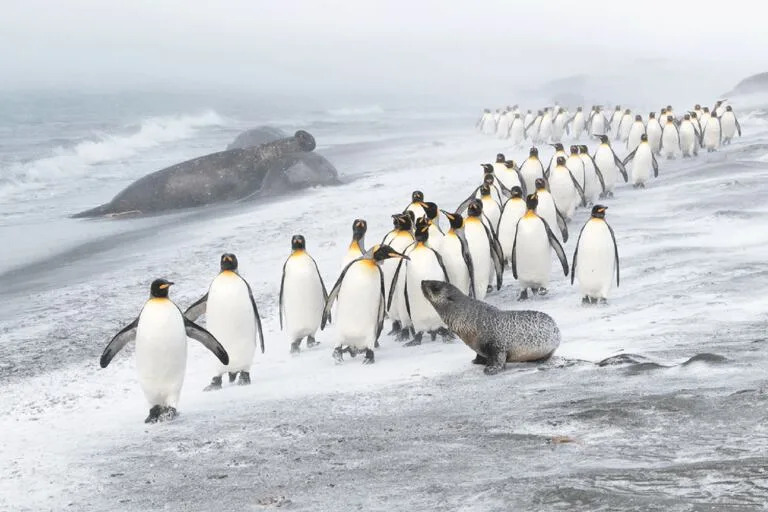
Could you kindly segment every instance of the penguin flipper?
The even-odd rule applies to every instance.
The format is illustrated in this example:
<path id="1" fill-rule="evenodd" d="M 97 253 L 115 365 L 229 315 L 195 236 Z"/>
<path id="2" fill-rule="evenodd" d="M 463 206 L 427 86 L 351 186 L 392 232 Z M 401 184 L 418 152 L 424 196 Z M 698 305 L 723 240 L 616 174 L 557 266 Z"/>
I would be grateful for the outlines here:
<path id="1" fill-rule="evenodd" d="M 575 276 L 575 272 L 576 268 L 578 251 L 580 240 L 583 231 L 587 224 L 585 224 L 580 231 L 574 252 L 571 269 L 571 283 L 573 286 Z"/>
<path id="2" fill-rule="evenodd" d="M 208 293 L 207 293 L 190 306 L 187 309 L 183 314 L 187 318 L 194 322 L 201 316 L 206 313 L 207 305 Z"/>
<path id="3" fill-rule="evenodd" d="M 408 296 L 408 286 L 407 279 L 405 280 L 404 289 L 404 293 L 406 309 L 407 313 L 410 319 L 412 317 L 411 314 L 410 302 Z"/>
<path id="4" fill-rule="evenodd" d="M 597 165 L 593 158 L 591 156 L 587 155 L 590 159 L 591 160 L 597 176 L 600 182 L 603 194 L 604 192 L 605 194 L 605 183 L 603 175 L 600 169 Z"/>
<path id="5" fill-rule="evenodd" d="M 112 339 L 105 348 L 100 359 L 100 364 L 101 368 L 106 368 L 116 354 L 129 342 L 135 339 L 136 335 L 136 330 L 138 326 L 139 317 L 138 317 L 118 332 Z"/>
<path id="6" fill-rule="evenodd" d="M 477 186 L 474 190 L 467 199 L 466 199 L 457 207 L 456 212 L 457 213 L 462 213 L 467 209 L 469 205 L 476 197 L 477 191 L 481 188 Z"/>
<path id="7" fill-rule="evenodd" d="M 586 206 L 586 199 L 584 191 L 582 187 L 576 179 L 570 170 L 569 169 L 569 174 L 572 180 L 572 182 L 578 193 L 580 197 L 582 202 L 582 206 Z"/>
<path id="8" fill-rule="evenodd" d="M 614 246 L 615 261 L 616 265 L 616 270 L 617 288 L 619 285 L 620 281 L 619 258 L 618 249 L 616 241 L 614 232 L 611 226 L 606 222 L 606 226 L 607 226 L 612 237 L 613 242 Z"/>
<path id="9" fill-rule="evenodd" d="M 474 269 L 471 255 L 468 249 L 468 245 L 463 228 L 459 228 L 461 229 L 454 231 L 459 239 L 461 247 L 462 257 L 467 267 L 470 279 L 470 286 L 469 295 L 471 298 L 475 298 L 474 285 L 475 278 L 474 277 Z"/>
<path id="10" fill-rule="evenodd" d="M 397 266 L 390 285 L 389 295 L 387 299 L 385 307 L 385 311 L 389 311 L 391 307 L 395 292 L 396 284 L 398 280 L 400 271 L 402 267 L 404 259 L 400 259 Z"/>
<path id="11" fill-rule="evenodd" d="M 510 263 L 512 270 L 514 279 L 518 279 L 516 264 L 516 249 L 517 237 L 520 231 L 516 228 L 520 226 L 519 225 L 520 220 L 519 218 L 516 227 L 515 238 L 514 238 L 512 251 L 510 259 Z"/>
<path id="12" fill-rule="evenodd" d="M 735 115 L 734 114 L 734 119 L 737 130 L 737 132 L 740 138 L 742 135 L 742 133 L 740 125 L 738 121 L 735 117 Z"/>
<path id="13" fill-rule="evenodd" d="M 429 248 L 433 253 L 434 254 L 439 265 L 443 273 L 444 278 L 445 282 L 450 283 L 446 267 L 445 266 L 442 258 L 438 252 L 431 248 Z"/>
<path id="14" fill-rule="evenodd" d="M 618 157 L 614 152 L 614 161 L 622 175 L 622 176 L 626 184 L 628 181 L 628 176 L 625 165 Z"/>
<path id="15" fill-rule="evenodd" d="M 636 154 L 637 148 L 634 149 L 634 150 L 627 155 L 621 163 L 623 164 L 621 165 L 625 165 L 634 158 L 635 154 Z"/>
<path id="16" fill-rule="evenodd" d="M 651 153 L 652 161 L 652 165 L 654 173 L 654 177 L 658 177 L 658 167 L 659 169 L 658 163 L 653 153 Z"/>
<path id="17" fill-rule="evenodd" d="M 557 223 L 562 235 L 564 244 L 568 242 L 568 231 L 566 221 L 559 209 L 555 207 Z"/>
<path id="18" fill-rule="evenodd" d="M 542 217 L 541 219 L 544 224 L 550 244 L 554 250 L 557 256 L 561 263 L 565 276 L 568 276 L 569 270 L 567 259 L 561 244 L 560 243 L 545 220 Z"/>
<path id="19" fill-rule="evenodd" d="M 323 294 L 324 300 L 327 300 L 328 294 L 324 281 L 320 273 L 319 268 L 316 262 L 313 258 L 311 258 L 316 270 L 321 286 Z M 282 290 L 282 284 L 281 286 L 281 292 Z M 283 276 L 285 275 L 283 272 Z"/>
<path id="20" fill-rule="evenodd" d="M 380 286 L 379 305 L 377 311 L 377 323 L 374 342 L 378 340 L 383 329 L 384 321 L 386 314 L 386 307 L 384 293 L 385 295 L 385 290 L 383 272 L 380 267 L 378 268 L 379 272 L 380 282 Z"/>
<path id="21" fill-rule="evenodd" d="M 285 272 L 288 260 L 287 259 L 283 266 L 282 273 L 280 288 L 279 297 L 279 310 L 278 312 L 280 329 L 283 330 L 283 323 L 284 309 L 283 302 L 284 290 Z M 325 295 L 325 299 L 327 300 L 327 295 Z"/>
<path id="22" fill-rule="evenodd" d="M 185 328 L 187 337 L 197 340 L 217 357 L 222 364 L 227 365 L 229 362 L 229 357 L 225 349 L 213 335 L 205 329 L 185 317 L 184 320 Z"/>
<path id="23" fill-rule="evenodd" d="M 261 352 L 264 353 L 265 349 L 263 331 L 260 317 L 251 288 L 247 281 L 244 278 L 243 281 L 245 283 L 248 290 L 250 300 L 254 314 L 258 335 Z"/>
<path id="24" fill-rule="evenodd" d="M 499 290 L 503 283 L 503 254 L 494 231 L 483 224 L 489 243 L 490 254 L 496 275 L 497 286 L 497 290 Z"/>

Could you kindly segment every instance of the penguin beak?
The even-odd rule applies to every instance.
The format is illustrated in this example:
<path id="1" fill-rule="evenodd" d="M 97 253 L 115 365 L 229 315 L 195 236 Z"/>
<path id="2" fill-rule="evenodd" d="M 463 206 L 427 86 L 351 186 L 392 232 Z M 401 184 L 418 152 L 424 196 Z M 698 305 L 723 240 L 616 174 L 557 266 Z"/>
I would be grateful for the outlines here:
<path id="1" fill-rule="evenodd" d="M 450 213 L 446 211 L 441 209 L 440 211 L 450 220 L 453 220 L 455 217 L 455 215 Z"/>
<path id="2" fill-rule="evenodd" d="M 407 256 L 403 254 L 393 250 L 388 253 L 388 257 L 393 258 L 398 258 L 407 260 L 411 259 Z"/>
<path id="3" fill-rule="evenodd" d="M 160 285 L 159 288 L 164 290 L 168 288 L 175 283 L 172 282 L 167 282 Z"/>

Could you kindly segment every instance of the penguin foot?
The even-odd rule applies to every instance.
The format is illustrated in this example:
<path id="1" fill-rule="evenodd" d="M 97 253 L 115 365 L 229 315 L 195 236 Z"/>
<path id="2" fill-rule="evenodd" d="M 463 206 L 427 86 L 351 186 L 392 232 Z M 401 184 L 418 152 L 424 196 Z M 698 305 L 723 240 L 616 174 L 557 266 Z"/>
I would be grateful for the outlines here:
<path id="1" fill-rule="evenodd" d="M 164 408 L 159 405 L 155 405 L 150 409 L 148 417 L 143 421 L 148 424 L 151 423 L 156 423 L 160 420 L 160 416 L 163 412 Z"/>
<path id="2" fill-rule="evenodd" d="M 406 340 L 413 334 L 409 328 L 405 328 L 407 329 L 401 329 L 401 330 L 396 337 L 397 341 L 404 341 Z"/>
<path id="3" fill-rule="evenodd" d="M 177 410 L 173 407 L 163 407 L 157 421 L 159 422 L 170 421 L 178 416 Z"/>
<path id="4" fill-rule="evenodd" d="M 476 354 L 476 357 L 472 360 L 472 364 L 476 364 L 487 365 L 488 359 L 483 356 L 479 354 Z"/>
<path id="5" fill-rule="evenodd" d="M 320 345 L 320 342 L 317 342 L 315 338 L 313 336 L 309 336 L 308 335 L 306 344 L 307 348 L 316 347 L 314 346 Z"/>
<path id="6" fill-rule="evenodd" d="M 341 346 L 339 346 L 334 349 L 332 356 L 336 363 L 339 364 L 343 363 L 343 351 Z"/>
<path id="7" fill-rule="evenodd" d="M 365 356 L 363 360 L 363 364 L 372 364 L 375 362 L 374 351 L 370 349 L 366 349 L 365 352 Z"/>
<path id="8" fill-rule="evenodd" d="M 547 294 L 548 293 L 548 289 L 544 287 L 541 287 L 537 289 L 536 292 L 538 295 L 543 296 Z"/>
<path id="9" fill-rule="evenodd" d="M 607 299 L 605 298 L 600 298 L 598 302 L 597 303 L 601 305 L 607 305 Z"/>
<path id="10" fill-rule="evenodd" d="M 374 348 L 378 349 L 380 346 L 379 341 L 377 340 L 375 340 L 374 344 Z"/>
<path id="11" fill-rule="evenodd" d="M 402 325 L 401 322 L 396 320 L 392 322 L 392 328 L 390 332 L 388 334 L 389 336 L 398 335 L 402 329 Z"/>
<path id="12" fill-rule="evenodd" d="M 586 296 L 585 295 L 582 299 L 582 303 L 583 305 L 587 305 L 590 304 L 590 298 Z"/>
<path id="13" fill-rule="evenodd" d="M 614 193 L 611 191 L 610 191 L 606 193 L 606 196 L 609 198 L 613 199 L 614 197 Z"/>
<path id="14" fill-rule="evenodd" d="M 493 287 L 492 285 L 488 285 L 487 288 L 487 293 L 491 293 L 493 291 Z"/>
<path id="15" fill-rule="evenodd" d="M 521 301 L 529 299 L 527 289 L 523 289 L 520 294 L 518 298 L 518 301 Z"/>
<path id="16" fill-rule="evenodd" d="M 449 342 L 455 339 L 455 334 L 451 331 L 444 327 L 440 327 L 442 328 L 437 329 L 436 333 L 441 336 L 443 342 Z"/>
<path id="17" fill-rule="evenodd" d="M 246 385 L 250 385 L 251 383 L 249 372 L 241 371 L 239 375 L 239 379 L 237 383 L 237 384 L 241 386 Z"/>
<path id="18" fill-rule="evenodd" d="M 298 355 L 300 352 L 300 347 L 301 339 L 292 342 L 291 345 L 290 350 L 290 354 Z"/>
<path id="19" fill-rule="evenodd" d="M 347 352 L 353 359 L 357 356 L 359 352 L 357 348 L 349 346 L 346 347 L 346 348 L 341 351 L 343 352 Z"/>
<path id="20" fill-rule="evenodd" d="M 417 346 L 422 344 L 422 340 L 423 334 L 422 332 L 415 334 L 413 339 L 410 341 L 404 344 L 404 346 L 408 347 Z"/>
<path id="21" fill-rule="evenodd" d="M 484 369 L 484 373 L 487 375 L 495 375 L 503 371 L 504 367 L 503 365 L 494 365 L 492 366 L 486 366 Z"/>
<path id="22" fill-rule="evenodd" d="M 229 384 L 234 383 L 237 377 L 237 372 L 230 372 L 228 373 L 229 379 Z"/>
<path id="23" fill-rule="evenodd" d="M 204 391 L 211 391 L 218 390 L 222 389 L 222 377 L 220 376 L 215 376 L 217 377 L 213 377 L 211 383 L 202 390 Z"/>
<path id="24" fill-rule="evenodd" d="M 430 334 L 431 341 L 436 341 L 437 336 L 437 332 L 435 331 L 429 331 L 429 336 Z"/>

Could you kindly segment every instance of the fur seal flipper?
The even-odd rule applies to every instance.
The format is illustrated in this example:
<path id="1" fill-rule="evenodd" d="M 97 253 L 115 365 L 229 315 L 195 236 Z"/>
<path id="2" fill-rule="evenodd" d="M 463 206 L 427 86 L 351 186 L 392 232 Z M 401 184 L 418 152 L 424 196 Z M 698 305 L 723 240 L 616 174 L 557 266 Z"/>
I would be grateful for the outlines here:
<path id="1" fill-rule="evenodd" d="M 495 374 L 502 370 L 507 362 L 530 362 L 548 359 L 560 345 L 561 333 L 553 319 L 545 313 L 536 311 L 502 311 L 488 304 L 468 297 L 454 286 L 441 281 L 421 281 L 422 291 L 451 331 L 457 334 L 478 355 L 473 363 L 486 365 L 485 374 Z"/>

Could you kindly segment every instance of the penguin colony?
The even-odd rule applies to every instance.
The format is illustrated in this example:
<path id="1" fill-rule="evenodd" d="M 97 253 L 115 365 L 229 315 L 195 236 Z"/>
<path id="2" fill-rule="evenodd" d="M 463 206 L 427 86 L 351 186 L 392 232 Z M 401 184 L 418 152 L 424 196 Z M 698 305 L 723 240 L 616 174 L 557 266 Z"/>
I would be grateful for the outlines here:
<path id="1" fill-rule="evenodd" d="M 659 173 L 659 158 L 694 157 L 700 150 L 715 151 L 742 132 L 732 107 L 720 99 L 712 109 L 698 105 L 680 116 L 669 106 L 644 116 L 618 106 L 609 117 L 600 106 L 593 106 L 588 113 L 580 106 L 573 113 L 558 105 L 523 114 L 516 105 L 493 113 L 487 108 L 475 126 L 480 132 L 521 145 L 528 140 L 534 145 L 520 165 L 499 153 L 494 162 L 481 164 L 482 181 L 455 210 L 441 209 L 416 189 L 403 211 L 392 214 L 393 228 L 380 242 L 366 247 L 367 221 L 359 218 L 352 222 L 352 239 L 341 261 L 341 271 L 329 292 L 316 263 L 307 250 L 304 236 L 297 234 L 291 238 L 291 251 L 283 266 L 279 299 L 279 320 L 292 354 L 300 354 L 302 340 L 308 348 L 317 345 L 316 332 L 334 323 L 336 338 L 332 354 L 336 362 L 362 354 L 362 364 L 373 364 L 386 317 L 392 322 L 389 335 L 409 346 L 421 345 L 426 335 L 448 341 L 458 332 L 485 365 L 485 356 L 471 338 L 477 334 L 451 330 L 451 325 L 467 326 L 459 308 L 446 307 L 445 300 L 474 304 L 502 287 L 505 274 L 519 282 L 519 301 L 547 295 L 554 259 L 573 285 L 577 280 L 584 305 L 606 303 L 614 282 L 620 284 L 619 256 L 615 233 L 606 220 L 607 207 L 600 200 L 613 198 L 619 178 L 639 189 Z M 239 275 L 237 256 L 228 252 L 220 257 L 220 271 L 205 294 L 183 312 L 168 296 L 172 282 L 158 278 L 150 285 L 150 296 L 135 320 L 119 331 L 105 347 L 99 363 L 103 369 L 128 342 L 136 341 L 136 365 L 140 384 L 150 408 L 147 424 L 174 418 L 185 375 L 188 337 L 198 341 L 211 351 L 211 381 L 204 391 L 222 390 L 224 375 L 231 384 L 248 385 L 256 348 L 265 351 L 260 315 L 249 284 Z M 540 355 L 542 348 L 550 356 L 561 339 L 555 325 L 520 322 L 507 315 L 532 312 L 497 312 L 506 328 L 488 327 L 499 340 L 498 361 L 487 373 L 499 371 L 507 349 L 511 360 L 517 360 L 504 340 L 513 330 L 516 350 Z M 568 228 L 577 208 L 590 208 L 590 216 L 578 233 L 570 263 L 563 247 L 573 236 Z M 545 165 L 535 144 L 550 144 L 555 152 Z M 544 329 L 557 333 L 552 346 L 542 344 Z M 592 154 L 582 141 L 587 139 L 599 141 Z M 574 143 L 566 149 L 562 141 L 569 136 Z M 206 328 L 195 322 L 205 314 Z M 432 305 L 442 300 L 439 314 Z M 617 156 L 616 146 L 626 157 Z"/>

